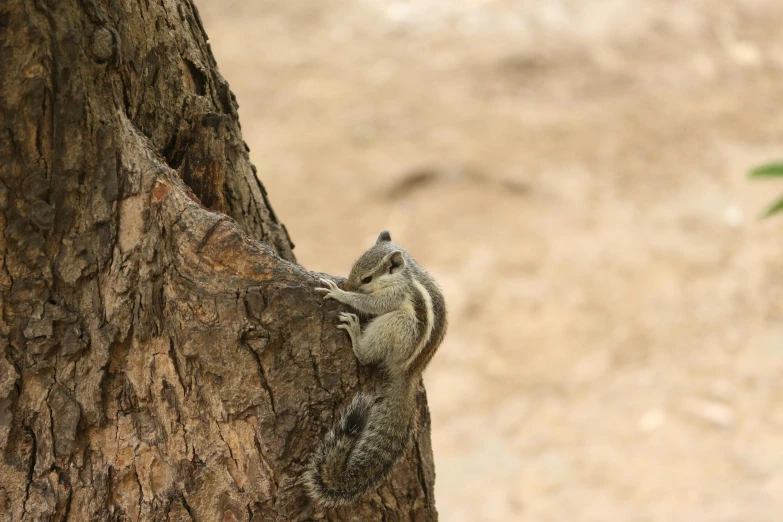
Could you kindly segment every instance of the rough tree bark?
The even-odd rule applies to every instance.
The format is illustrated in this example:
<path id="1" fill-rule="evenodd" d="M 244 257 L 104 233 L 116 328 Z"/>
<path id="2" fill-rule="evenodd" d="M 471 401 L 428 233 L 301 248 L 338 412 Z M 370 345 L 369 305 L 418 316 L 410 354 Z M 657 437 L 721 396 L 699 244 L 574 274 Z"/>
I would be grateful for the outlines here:
<path id="1" fill-rule="evenodd" d="M 0 5 L 0 409 L 0 521 L 197 520 L 437 520 L 432 494 L 434 478 L 426 401 L 420 393 L 422 428 L 389 482 L 357 506 L 325 511 L 313 506 L 296 482 L 316 441 L 332 422 L 340 406 L 373 376 L 357 366 L 344 332 L 335 328 L 338 304 L 323 302 L 312 290 L 318 277 L 296 264 L 286 230 L 277 219 L 255 174 L 240 132 L 236 101 L 218 72 L 196 9 L 188 0 L 5 0 Z"/>

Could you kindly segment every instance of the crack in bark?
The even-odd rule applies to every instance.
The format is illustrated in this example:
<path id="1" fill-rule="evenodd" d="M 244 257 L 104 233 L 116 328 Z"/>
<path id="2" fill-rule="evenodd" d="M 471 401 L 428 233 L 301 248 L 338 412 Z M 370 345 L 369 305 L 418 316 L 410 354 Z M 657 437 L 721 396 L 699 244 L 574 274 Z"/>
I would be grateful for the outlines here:
<path id="1" fill-rule="evenodd" d="M 136 483 L 138 487 L 138 498 L 139 502 L 138 506 L 138 510 L 136 518 L 137 521 L 141 519 L 141 515 L 142 509 L 144 503 L 143 494 L 143 489 L 138 473 L 137 469 L 135 463 L 131 469 L 136 480 Z"/>
<path id="2" fill-rule="evenodd" d="M 219 216 L 212 225 L 207 231 L 203 238 L 196 248 L 196 253 L 201 253 L 207 244 L 214 234 L 220 224 L 230 219 L 228 216 Z"/>
<path id="3" fill-rule="evenodd" d="M 70 484 L 70 479 L 66 483 L 68 487 L 68 493 L 65 502 L 65 506 L 64 513 L 62 517 L 63 521 L 67 522 L 70 514 L 72 500 L 73 494 L 73 489 Z"/>
<path id="4" fill-rule="evenodd" d="M 322 380 L 320 373 L 320 368 L 317 362 L 317 358 L 315 356 L 313 352 L 312 346 L 308 346 L 308 351 L 310 356 L 312 367 L 313 372 L 319 385 L 321 389 L 328 393 L 328 391 L 325 386 Z"/>
<path id="5" fill-rule="evenodd" d="M 218 435 L 221 440 L 225 445 L 228 451 L 230 457 L 234 463 L 238 472 L 240 470 L 240 466 L 238 461 L 234 456 L 230 445 L 225 439 L 223 435 L 220 422 L 213 418 L 217 426 L 218 431 Z M 236 482 L 236 476 L 235 478 L 232 473 L 232 477 Z"/>
<path id="6" fill-rule="evenodd" d="M 425 478 L 423 467 L 423 460 L 420 445 L 419 434 L 417 432 L 415 445 L 417 457 L 417 477 L 424 496 L 425 501 L 426 505 L 430 506 L 430 497 L 426 479 Z"/>
<path id="7" fill-rule="evenodd" d="M 189 390 L 185 385 L 184 380 L 181 373 L 178 360 L 174 346 L 174 339 L 171 337 L 169 337 L 169 352 L 168 354 L 171 359 L 180 384 L 183 391 L 183 395 L 187 394 Z"/>
<path id="8" fill-rule="evenodd" d="M 37 440 L 33 429 L 25 425 L 23 429 L 27 433 L 28 433 L 32 440 L 31 461 L 27 476 L 24 502 L 23 503 L 23 511 L 26 515 L 28 513 L 27 506 L 30 494 L 30 490 L 33 480 L 34 471 L 37 459 Z"/>
<path id="9" fill-rule="evenodd" d="M 188 502 L 187 503 L 186 495 L 183 493 L 181 496 L 182 503 L 184 508 L 188 514 L 191 520 L 195 522 L 195 518 L 193 514 L 192 509 Z"/>
<path id="10" fill-rule="evenodd" d="M 253 355 L 256 360 L 261 378 L 261 384 L 267 394 L 268 394 L 272 411 L 276 419 L 277 414 L 274 396 L 270 387 L 269 387 L 265 371 L 259 354 L 254 350 L 248 346 L 248 348 Z"/>
<path id="11" fill-rule="evenodd" d="M 275 489 L 272 495 L 273 497 L 277 497 L 277 492 L 279 488 L 279 484 L 276 477 L 275 468 L 271 464 L 261 445 L 260 441 L 257 435 L 254 438 L 254 442 L 258 453 L 269 474 Z"/>

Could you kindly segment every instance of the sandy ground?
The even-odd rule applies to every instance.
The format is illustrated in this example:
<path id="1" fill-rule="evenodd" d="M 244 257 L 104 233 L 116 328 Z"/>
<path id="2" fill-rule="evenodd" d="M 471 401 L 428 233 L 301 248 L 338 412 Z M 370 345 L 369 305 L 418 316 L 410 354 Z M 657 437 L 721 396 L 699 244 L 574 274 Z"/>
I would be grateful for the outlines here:
<path id="1" fill-rule="evenodd" d="M 783 219 L 760 222 L 756 216 L 783 188 L 783 183 L 748 182 L 747 168 L 783 156 L 783 4 L 780 0 L 342 0 L 249 1 L 199 0 L 198 4 L 221 71 L 237 95 L 245 138 L 277 212 L 293 236 L 299 261 L 311 269 L 345 275 L 354 259 L 384 227 L 442 282 L 450 307 L 451 331 L 426 375 L 433 420 L 437 502 L 443 521 L 619 521 L 780 522 L 783 518 L 783 283 L 781 276 Z"/>

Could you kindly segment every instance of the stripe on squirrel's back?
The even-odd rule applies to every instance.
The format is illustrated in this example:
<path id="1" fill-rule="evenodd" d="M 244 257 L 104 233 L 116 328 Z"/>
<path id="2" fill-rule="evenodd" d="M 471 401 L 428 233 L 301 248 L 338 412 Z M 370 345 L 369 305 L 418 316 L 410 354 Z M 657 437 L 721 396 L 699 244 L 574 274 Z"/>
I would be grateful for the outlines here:
<path id="1" fill-rule="evenodd" d="M 422 373 L 434 355 L 445 335 L 447 328 L 447 316 L 445 300 L 439 289 L 433 284 L 425 280 L 425 284 L 430 297 L 433 317 L 433 324 L 429 339 L 408 366 L 408 375 L 414 375 Z"/>
<path id="2" fill-rule="evenodd" d="M 425 347 L 430 339 L 433 330 L 434 322 L 434 315 L 433 311 L 432 298 L 427 288 L 414 277 L 412 281 L 413 290 L 411 297 L 417 328 L 417 333 L 412 351 L 405 362 L 405 367 L 409 368 Z"/>

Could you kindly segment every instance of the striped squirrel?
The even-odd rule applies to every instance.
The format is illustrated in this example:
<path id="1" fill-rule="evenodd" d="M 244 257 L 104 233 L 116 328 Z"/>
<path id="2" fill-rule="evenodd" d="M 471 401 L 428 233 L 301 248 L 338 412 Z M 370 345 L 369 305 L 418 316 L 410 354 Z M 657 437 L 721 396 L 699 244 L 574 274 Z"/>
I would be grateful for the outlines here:
<path id="1" fill-rule="evenodd" d="M 356 261 L 342 291 L 332 280 L 320 279 L 325 288 L 315 288 L 327 299 L 333 299 L 350 306 L 359 312 L 374 316 L 361 330 L 359 317 L 352 313 L 339 313 L 342 324 L 336 327 L 347 331 L 356 357 L 361 364 L 376 364 L 381 371 L 382 383 L 373 394 L 360 393 L 342 410 L 340 419 L 320 442 L 302 478 L 310 497 L 324 506 L 337 506 L 354 502 L 383 482 L 405 450 L 417 426 L 415 394 L 419 378 L 444 337 L 447 327 L 445 301 L 435 281 L 403 248 L 392 242 L 389 231 L 383 230 L 375 244 Z"/>

